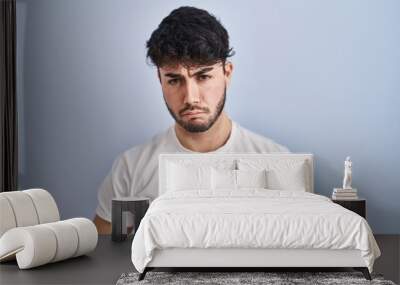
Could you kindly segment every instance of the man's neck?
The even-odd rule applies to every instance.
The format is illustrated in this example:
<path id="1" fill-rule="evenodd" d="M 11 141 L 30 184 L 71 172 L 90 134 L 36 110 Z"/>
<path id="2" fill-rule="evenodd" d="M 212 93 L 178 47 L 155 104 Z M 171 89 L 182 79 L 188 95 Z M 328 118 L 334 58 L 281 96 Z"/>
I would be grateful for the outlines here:
<path id="1" fill-rule="evenodd" d="M 209 152 L 214 151 L 223 146 L 228 140 L 231 134 L 232 126 L 232 122 L 223 111 L 220 116 L 210 129 L 204 132 L 196 133 L 189 132 L 187 131 L 179 125 L 175 123 L 175 131 L 177 138 L 182 145 L 186 148 L 192 151 L 199 152 Z"/>

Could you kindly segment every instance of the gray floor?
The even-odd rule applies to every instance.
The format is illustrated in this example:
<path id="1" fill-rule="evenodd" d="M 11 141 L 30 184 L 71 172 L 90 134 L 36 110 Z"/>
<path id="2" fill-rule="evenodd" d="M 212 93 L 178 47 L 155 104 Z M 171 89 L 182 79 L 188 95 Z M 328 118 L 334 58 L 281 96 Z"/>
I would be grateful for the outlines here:
<path id="1" fill-rule="evenodd" d="M 98 246 L 95 251 L 91 253 L 87 256 L 83 256 L 27 270 L 19 270 L 15 261 L 0 264 L 0 285 L 13 284 L 115 284 L 121 274 L 125 272 L 133 272 L 134 268 L 131 262 L 130 255 L 131 240 L 119 243 L 112 242 L 110 236 L 100 236 Z M 375 262 L 374 272 L 380 273 L 384 274 L 385 279 L 391 280 L 398 284 L 400 279 L 400 235 L 376 235 L 376 239 L 382 252 L 382 256 Z"/>
<path id="2" fill-rule="evenodd" d="M 19 270 L 15 261 L 0 264 L 0 285 L 17 284 L 115 284 L 122 273 L 131 271 L 135 271 L 130 258 L 130 250 L 131 242 L 127 241 L 119 243 L 112 242 L 110 236 L 99 236 L 99 240 L 98 245 L 95 250 L 86 256 L 82 256 L 26 270 Z"/>
<path id="3" fill-rule="evenodd" d="M 397 284 L 400 284 L 400 235 L 374 235 L 381 251 L 381 257 L 377 259 L 374 266 L 374 270 L 378 273 L 382 273 L 386 279 L 391 280 Z"/>

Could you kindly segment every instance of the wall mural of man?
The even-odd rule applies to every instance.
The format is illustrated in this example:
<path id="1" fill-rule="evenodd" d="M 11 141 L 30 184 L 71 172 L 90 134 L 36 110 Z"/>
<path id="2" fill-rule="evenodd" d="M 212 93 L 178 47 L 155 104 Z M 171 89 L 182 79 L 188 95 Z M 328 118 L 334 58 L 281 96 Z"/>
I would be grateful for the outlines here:
<path id="1" fill-rule="evenodd" d="M 211 152 L 232 153 L 238 152 L 243 153 L 250 152 L 254 153 L 289 152 L 287 148 L 265 137 L 244 128 L 230 118 L 224 110 L 227 91 L 232 78 L 233 68 L 233 63 L 228 60 L 234 53 L 233 48 L 229 48 L 229 34 L 217 18 L 205 10 L 192 7 L 184 6 L 174 10 L 162 20 L 147 42 L 147 57 L 156 68 L 165 103 L 169 112 L 176 122 L 164 132 L 156 135 L 148 142 L 134 147 L 122 153 L 115 161 L 111 170 L 104 180 L 98 191 L 98 204 L 94 221 L 100 234 L 111 234 L 111 204 L 112 198 L 143 196 L 153 199 L 157 197 L 158 187 L 158 154 L 179 152 L 186 153 L 207 153 Z"/>

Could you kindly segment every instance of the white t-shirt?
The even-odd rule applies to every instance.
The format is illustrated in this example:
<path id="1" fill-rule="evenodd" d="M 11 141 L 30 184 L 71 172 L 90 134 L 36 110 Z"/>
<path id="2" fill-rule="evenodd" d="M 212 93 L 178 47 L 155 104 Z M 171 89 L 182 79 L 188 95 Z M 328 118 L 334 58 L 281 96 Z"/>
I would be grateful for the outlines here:
<path id="1" fill-rule="evenodd" d="M 158 196 L 158 157 L 160 153 L 198 153 L 188 149 L 181 145 L 176 135 L 174 124 L 163 133 L 156 135 L 148 142 L 134 147 L 121 154 L 114 162 L 111 170 L 104 180 L 98 191 L 98 205 L 96 209 L 96 214 L 103 219 L 111 222 L 111 210 L 112 198 L 131 197 L 135 196 L 148 197 L 152 200 Z M 242 127 L 237 123 L 232 120 L 232 128 L 231 133 L 226 143 L 216 150 L 208 153 L 260 153 L 283 152 L 290 152 L 287 148 L 276 143 L 272 140 L 257 134 Z"/>

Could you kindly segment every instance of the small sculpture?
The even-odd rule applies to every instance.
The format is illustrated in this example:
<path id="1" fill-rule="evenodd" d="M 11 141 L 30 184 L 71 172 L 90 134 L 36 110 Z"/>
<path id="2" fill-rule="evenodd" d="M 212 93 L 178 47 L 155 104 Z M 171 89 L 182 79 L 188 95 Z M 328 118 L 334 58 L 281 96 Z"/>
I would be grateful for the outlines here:
<path id="1" fill-rule="evenodd" d="M 352 163 L 349 156 L 347 156 L 344 165 L 344 174 L 343 185 L 343 189 L 352 189 L 351 185 L 352 181 Z"/>

